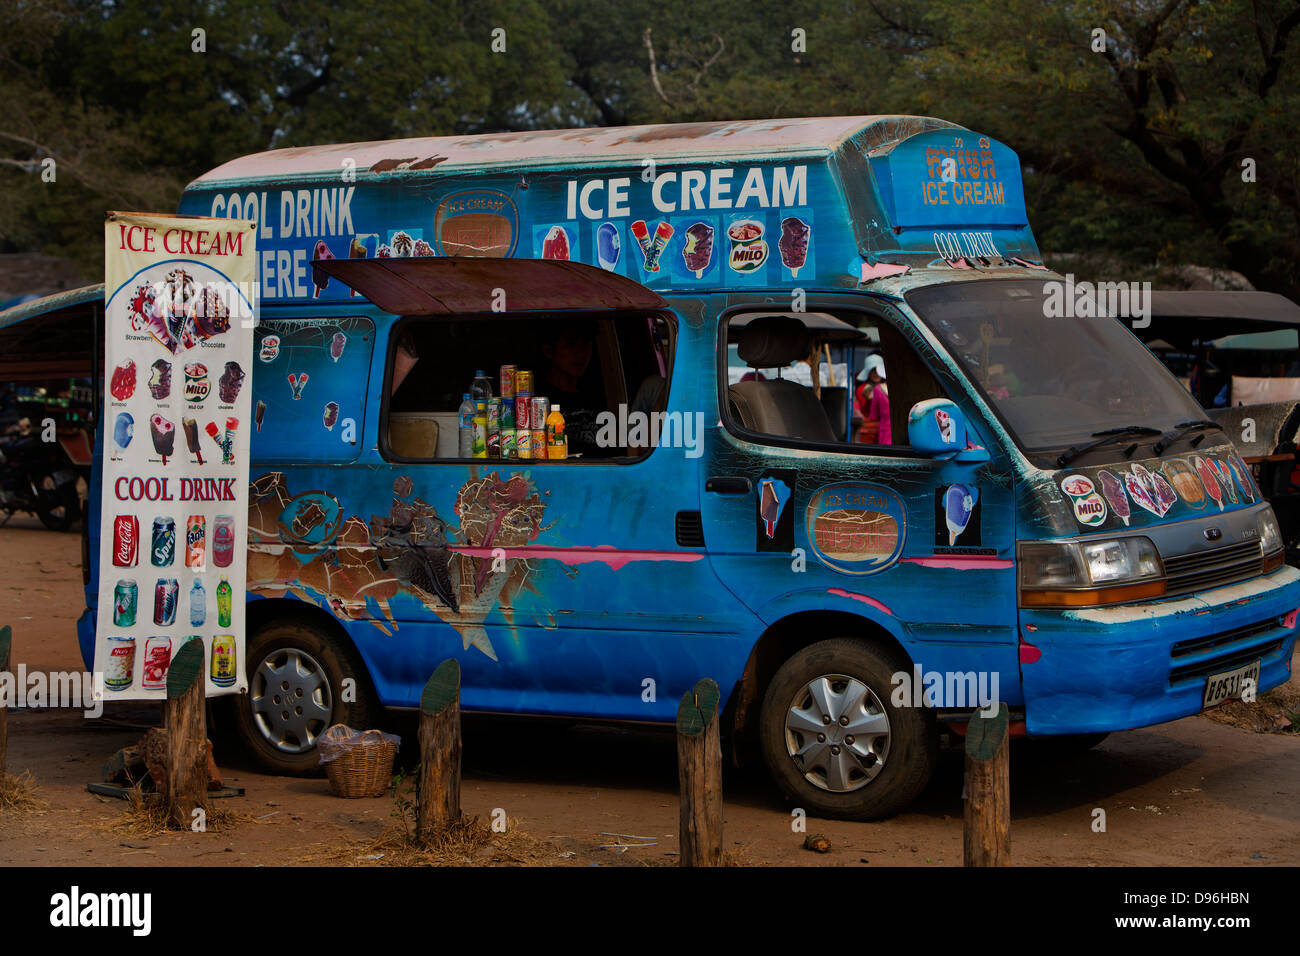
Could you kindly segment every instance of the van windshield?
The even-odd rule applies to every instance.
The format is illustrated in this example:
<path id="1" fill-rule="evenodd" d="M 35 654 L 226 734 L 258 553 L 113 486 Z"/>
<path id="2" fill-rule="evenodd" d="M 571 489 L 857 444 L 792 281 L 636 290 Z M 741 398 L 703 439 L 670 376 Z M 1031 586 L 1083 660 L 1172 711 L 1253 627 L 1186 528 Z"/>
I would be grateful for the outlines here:
<path id="1" fill-rule="evenodd" d="M 1137 425 L 1164 432 L 1181 423 L 1206 417 L 1190 394 L 1123 324 L 1109 313 L 1096 317 L 1055 317 L 1056 280 L 986 280 L 957 282 L 914 290 L 906 295 L 909 305 L 945 344 L 971 380 L 977 384 L 1025 452 L 1050 452 L 1089 440 L 1099 432 Z"/>

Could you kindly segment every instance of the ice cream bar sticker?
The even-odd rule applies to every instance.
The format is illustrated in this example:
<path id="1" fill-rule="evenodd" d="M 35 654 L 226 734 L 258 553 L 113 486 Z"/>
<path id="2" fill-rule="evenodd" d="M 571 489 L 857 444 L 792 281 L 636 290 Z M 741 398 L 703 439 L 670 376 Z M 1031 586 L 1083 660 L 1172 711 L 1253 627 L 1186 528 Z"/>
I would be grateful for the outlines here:
<path id="1" fill-rule="evenodd" d="M 1076 519 L 1085 526 L 1096 527 L 1104 523 L 1108 513 L 1106 503 L 1096 491 L 1092 481 L 1081 475 L 1071 475 L 1063 479 L 1061 483 L 1062 490 L 1072 501 Z"/>
<path id="2" fill-rule="evenodd" d="M 333 361 L 337 363 L 342 356 L 347 342 L 347 335 L 341 331 L 333 333 L 330 345 L 330 354 Z"/>
<path id="3" fill-rule="evenodd" d="M 792 278 L 797 278 L 800 270 L 806 263 L 811 229 L 807 223 L 797 217 L 787 217 L 781 221 L 781 236 L 778 242 L 778 247 L 783 265 L 791 271 Z"/>
<path id="4" fill-rule="evenodd" d="M 556 225 L 550 228 L 543 242 L 541 259 L 569 260 L 571 256 L 571 244 L 566 230 L 562 226 Z"/>
<path id="5" fill-rule="evenodd" d="M 1125 526 L 1129 525 L 1131 514 L 1130 506 L 1123 482 L 1111 472 L 1103 470 L 1097 473 L 1096 478 L 1100 484 L 1102 496 L 1114 512 L 1123 522 Z"/>
<path id="6" fill-rule="evenodd" d="M 287 378 L 291 388 L 293 400 L 298 400 L 302 398 L 302 394 L 309 377 L 308 373 L 290 373 Z"/>
<path id="7" fill-rule="evenodd" d="M 1135 463 L 1132 468 L 1125 476 L 1125 486 L 1132 500 L 1145 510 L 1158 516 L 1164 515 L 1160 504 L 1157 499 L 1156 488 L 1150 472 L 1144 466 Z"/>
<path id="8" fill-rule="evenodd" d="M 946 443 L 950 443 L 954 441 L 954 427 L 952 418 L 944 409 L 939 409 L 935 411 L 936 417 L 936 423 L 938 427 L 941 439 Z"/>
<path id="9" fill-rule="evenodd" d="M 314 265 L 312 269 L 314 290 L 312 298 L 317 298 L 330 282 L 330 278 L 328 274 Z M 328 260 L 336 258 L 323 240 L 317 240 L 313 252 L 313 260 Z"/>
<path id="10" fill-rule="evenodd" d="M 949 535 L 949 547 L 955 546 L 957 540 L 966 529 L 973 513 L 978 499 L 978 491 L 963 484 L 954 484 L 948 488 L 944 496 L 944 512 Z"/>
<path id="11" fill-rule="evenodd" d="M 1206 492 L 1222 512 L 1224 505 L 1224 499 L 1223 492 L 1212 466 L 1204 459 L 1198 456 L 1193 459 L 1192 464 L 1201 480 Z"/>
<path id="12" fill-rule="evenodd" d="M 617 267 L 621 253 L 621 243 L 617 228 L 612 222 L 604 222 L 597 228 L 596 242 L 597 260 L 599 267 L 612 271 Z"/>
<path id="13" fill-rule="evenodd" d="M 682 252 L 683 259 L 687 269 L 695 274 L 695 278 L 701 278 L 711 263 L 713 255 L 714 227 L 704 222 L 697 222 L 686 228 Z"/>

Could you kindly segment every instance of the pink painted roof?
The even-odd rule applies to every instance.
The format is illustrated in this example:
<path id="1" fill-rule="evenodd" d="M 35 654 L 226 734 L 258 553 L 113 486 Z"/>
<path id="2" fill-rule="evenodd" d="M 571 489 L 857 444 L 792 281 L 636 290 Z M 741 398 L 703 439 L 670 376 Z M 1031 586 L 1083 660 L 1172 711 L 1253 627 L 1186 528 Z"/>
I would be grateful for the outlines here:
<path id="1" fill-rule="evenodd" d="M 191 186 L 201 186 L 223 181 L 295 177 L 314 174 L 338 174 L 345 159 L 351 159 L 360 173 L 380 163 L 390 168 L 400 161 L 438 169 L 508 165 L 550 165 L 616 161 L 637 162 L 648 156 L 657 160 L 825 155 L 862 130 L 875 127 L 873 140 L 889 140 L 891 128 L 903 129 L 915 123 L 949 126 L 942 121 L 900 116 L 857 116 L 690 123 L 532 131 L 493 134 L 416 138 L 378 142 L 283 148 L 237 158 L 199 177 Z"/>

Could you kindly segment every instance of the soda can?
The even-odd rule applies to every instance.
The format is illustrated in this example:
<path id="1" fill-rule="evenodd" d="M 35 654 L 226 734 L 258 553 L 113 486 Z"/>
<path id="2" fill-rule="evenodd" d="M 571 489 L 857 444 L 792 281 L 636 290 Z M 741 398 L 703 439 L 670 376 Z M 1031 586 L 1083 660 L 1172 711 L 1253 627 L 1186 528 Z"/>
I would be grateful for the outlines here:
<path id="1" fill-rule="evenodd" d="M 214 637 L 213 641 L 211 671 L 211 680 L 214 685 L 224 687 L 232 686 L 236 679 L 236 645 L 234 636 L 228 635 Z"/>
<path id="2" fill-rule="evenodd" d="M 174 562 L 176 543 L 176 533 L 175 520 L 166 516 L 154 517 L 152 528 L 151 545 L 151 563 L 157 567 L 168 567 Z"/>
<path id="3" fill-rule="evenodd" d="M 517 429 L 524 430 L 530 430 L 531 396 L 527 395 L 520 395 L 516 397 L 515 418 L 515 425 Z"/>
<path id="4" fill-rule="evenodd" d="M 136 641 L 134 637 L 122 635 L 120 636 L 109 636 L 107 640 L 107 660 L 105 665 L 104 680 L 105 686 L 112 690 L 119 691 L 129 688 L 133 682 Z"/>
<path id="5" fill-rule="evenodd" d="M 515 378 L 515 393 L 516 397 L 523 395 L 531 395 L 533 391 L 533 372 L 530 370 L 521 369 L 516 371 Z"/>
<path id="6" fill-rule="evenodd" d="M 548 457 L 547 444 L 547 430 L 543 427 L 541 428 L 536 428 L 531 431 L 531 443 L 534 459 L 545 459 Z"/>
<path id="7" fill-rule="evenodd" d="M 500 394 L 503 399 L 512 398 L 515 396 L 517 367 L 514 365 L 506 365 L 504 364 L 500 366 L 500 375 L 499 379 L 500 389 Z"/>
<path id="8" fill-rule="evenodd" d="M 142 671 L 142 688 L 148 690 L 161 690 L 166 688 L 166 678 L 171 658 L 171 638 L 164 636 L 153 636 L 146 639 Z"/>
<path id="9" fill-rule="evenodd" d="M 531 432 L 525 428 L 516 428 L 516 454 L 519 459 L 532 459 L 531 438 Z"/>
<path id="10" fill-rule="evenodd" d="M 114 592 L 114 613 L 113 620 L 114 626 L 123 627 L 131 627 L 135 625 L 136 621 L 138 597 L 138 587 L 136 581 L 132 579 L 122 579 L 117 582 Z"/>
<path id="11" fill-rule="evenodd" d="M 517 427 L 516 416 L 516 403 L 514 398 L 503 398 L 501 401 L 500 425 L 503 432 Z"/>
<path id="12" fill-rule="evenodd" d="M 543 396 L 536 396 L 531 399 L 531 406 L 529 419 L 530 423 L 530 428 L 534 430 L 545 428 L 547 416 L 549 412 L 549 400 Z"/>
<path id="13" fill-rule="evenodd" d="M 136 567 L 138 559 L 139 531 L 138 518 L 134 515 L 118 515 L 114 517 L 113 538 L 113 565 L 119 567 Z"/>
<path id="14" fill-rule="evenodd" d="M 212 548 L 213 554 L 213 562 L 216 567 L 229 567 L 233 561 L 235 542 L 235 519 L 233 515 L 216 515 L 214 519 Z"/>
<path id="15" fill-rule="evenodd" d="M 206 519 L 204 515 L 192 515 L 187 518 L 186 529 L 185 566 L 196 571 L 203 571 L 206 567 Z"/>
<path id="16" fill-rule="evenodd" d="M 178 604 L 179 586 L 177 579 L 168 579 L 160 578 L 156 581 L 155 590 L 153 623 L 158 626 L 169 626 L 174 623 Z"/>
<path id="17" fill-rule="evenodd" d="M 501 435 L 501 457 L 504 459 L 518 459 L 517 434 L 517 428 L 502 428 Z"/>

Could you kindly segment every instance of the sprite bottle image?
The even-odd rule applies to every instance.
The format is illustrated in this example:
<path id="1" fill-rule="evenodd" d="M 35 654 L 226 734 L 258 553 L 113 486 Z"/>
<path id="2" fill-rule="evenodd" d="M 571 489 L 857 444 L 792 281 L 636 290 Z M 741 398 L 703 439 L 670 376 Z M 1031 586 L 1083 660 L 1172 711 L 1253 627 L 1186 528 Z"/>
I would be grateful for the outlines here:
<path id="1" fill-rule="evenodd" d="M 218 615 L 218 626 L 225 628 L 231 626 L 231 615 L 232 589 L 225 575 L 222 575 L 220 582 L 217 587 L 216 592 Z"/>

